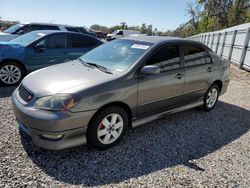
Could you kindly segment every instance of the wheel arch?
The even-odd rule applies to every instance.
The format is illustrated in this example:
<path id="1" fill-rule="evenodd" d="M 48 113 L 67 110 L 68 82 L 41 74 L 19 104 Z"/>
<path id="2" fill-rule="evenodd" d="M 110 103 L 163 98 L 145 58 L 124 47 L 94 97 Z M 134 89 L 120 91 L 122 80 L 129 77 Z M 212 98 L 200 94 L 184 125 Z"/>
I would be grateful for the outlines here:
<path id="1" fill-rule="evenodd" d="M 221 92 L 222 88 L 222 81 L 221 80 L 217 80 L 215 81 L 214 81 L 212 85 L 214 84 L 218 85 L 218 86 Z"/>
<path id="2" fill-rule="evenodd" d="M 96 117 L 101 111 L 110 107 L 116 106 L 120 107 L 126 111 L 128 115 L 129 128 L 132 128 L 132 111 L 131 109 L 126 103 L 117 101 L 115 102 L 113 102 L 106 104 L 97 110 L 90 120 L 88 124 L 88 128 L 89 126 Z"/>
<path id="3" fill-rule="evenodd" d="M 7 58 L 9 59 L 4 59 L 0 62 L 2 63 L 11 62 L 9 61 L 14 62 L 21 66 L 25 72 L 26 75 L 28 72 L 28 71 L 25 65 L 20 61 L 16 59 L 15 59 Z"/>

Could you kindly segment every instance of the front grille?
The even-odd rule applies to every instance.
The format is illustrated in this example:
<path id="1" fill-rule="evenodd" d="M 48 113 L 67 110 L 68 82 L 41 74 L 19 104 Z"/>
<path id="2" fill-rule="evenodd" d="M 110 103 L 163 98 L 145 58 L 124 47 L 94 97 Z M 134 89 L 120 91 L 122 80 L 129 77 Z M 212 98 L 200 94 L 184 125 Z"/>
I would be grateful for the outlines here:
<path id="1" fill-rule="evenodd" d="M 32 100 L 34 96 L 34 95 L 21 85 L 20 86 L 18 89 L 19 95 L 22 99 L 23 100 L 26 102 L 28 102 Z"/>

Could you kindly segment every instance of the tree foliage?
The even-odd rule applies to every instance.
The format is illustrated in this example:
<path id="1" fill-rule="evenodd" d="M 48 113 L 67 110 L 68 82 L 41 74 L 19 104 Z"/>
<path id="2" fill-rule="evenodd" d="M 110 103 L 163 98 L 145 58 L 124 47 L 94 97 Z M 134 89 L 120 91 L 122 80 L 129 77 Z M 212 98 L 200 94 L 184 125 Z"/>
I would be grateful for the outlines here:
<path id="1" fill-rule="evenodd" d="M 145 34 L 152 35 L 153 33 L 153 27 L 150 23 L 150 25 L 145 25 L 147 24 L 143 23 L 142 26 L 128 26 L 125 22 L 121 22 L 121 24 L 119 25 L 112 26 L 108 28 L 108 27 L 103 26 L 96 24 L 95 24 L 91 26 L 90 25 L 90 30 L 98 30 L 102 31 L 106 33 L 111 33 L 115 31 L 116 30 L 120 30 L 124 29 L 129 30 L 134 30 L 139 31 L 143 34 Z"/>
<path id="2" fill-rule="evenodd" d="M 204 32 L 208 32 L 222 29 L 245 23 L 250 21 L 250 0 L 198 0 L 194 3 L 188 3 L 186 12 L 190 19 L 187 23 L 180 25 L 177 29 L 173 31 L 171 35 L 175 36 L 184 37 L 192 36 L 192 35 Z"/>

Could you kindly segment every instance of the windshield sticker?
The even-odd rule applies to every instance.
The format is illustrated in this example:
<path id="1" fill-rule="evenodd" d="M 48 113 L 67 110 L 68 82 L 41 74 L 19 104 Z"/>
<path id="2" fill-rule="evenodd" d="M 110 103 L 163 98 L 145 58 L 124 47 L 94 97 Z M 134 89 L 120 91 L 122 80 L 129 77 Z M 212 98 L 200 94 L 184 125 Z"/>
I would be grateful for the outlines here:
<path id="1" fill-rule="evenodd" d="M 46 35 L 47 34 L 42 33 L 38 33 L 37 35 L 42 37 Z"/>
<path id="2" fill-rule="evenodd" d="M 146 45 L 136 44 L 134 44 L 130 47 L 133 48 L 146 50 L 151 46 Z"/>

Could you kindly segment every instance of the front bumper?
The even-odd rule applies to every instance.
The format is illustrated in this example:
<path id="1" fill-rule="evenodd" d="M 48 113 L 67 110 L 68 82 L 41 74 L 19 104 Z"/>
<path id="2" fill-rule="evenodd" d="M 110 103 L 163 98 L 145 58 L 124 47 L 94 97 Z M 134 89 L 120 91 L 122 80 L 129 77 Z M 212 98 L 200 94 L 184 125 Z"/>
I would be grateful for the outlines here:
<path id="1" fill-rule="evenodd" d="M 14 91 L 12 95 L 13 110 L 14 112 L 20 129 L 31 137 L 33 142 L 37 145 L 45 149 L 53 150 L 57 150 L 77 146 L 86 143 L 86 137 L 87 127 L 88 123 L 96 111 L 91 111 L 74 113 L 66 112 L 55 112 L 35 109 L 32 105 L 25 105 L 19 102 L 16 96 L 17 91 Z M 53 138 L 59 136 L 61 137 L 56 139 Z M 49 138 L 47 137 L 49 134 Z"/>

